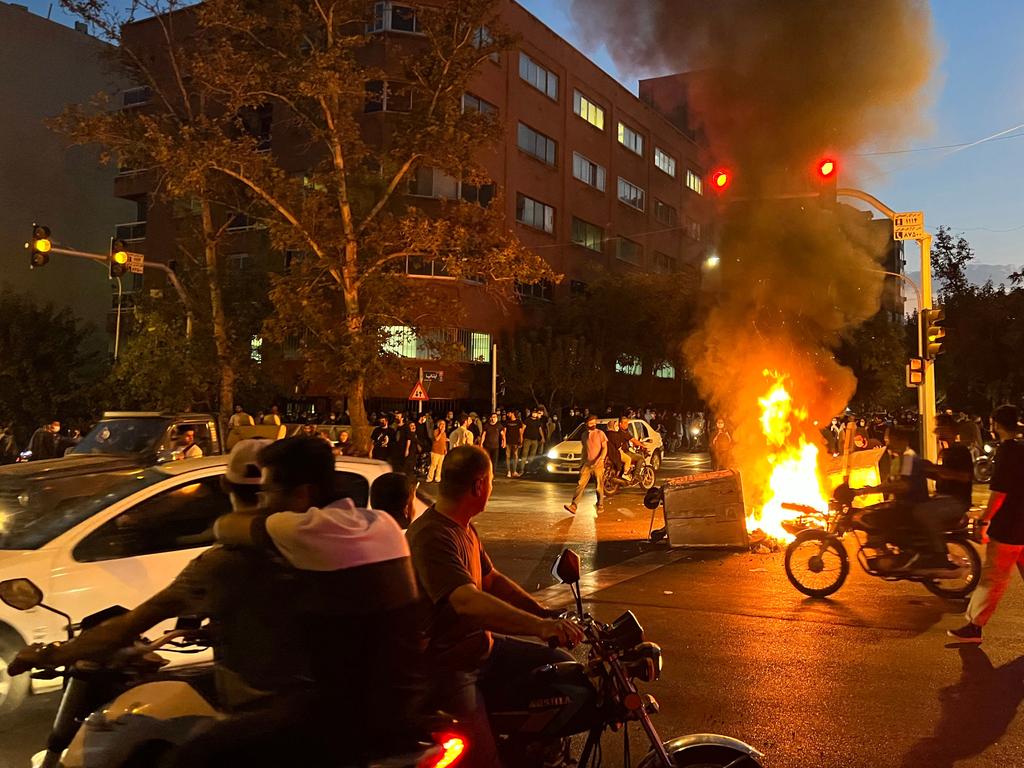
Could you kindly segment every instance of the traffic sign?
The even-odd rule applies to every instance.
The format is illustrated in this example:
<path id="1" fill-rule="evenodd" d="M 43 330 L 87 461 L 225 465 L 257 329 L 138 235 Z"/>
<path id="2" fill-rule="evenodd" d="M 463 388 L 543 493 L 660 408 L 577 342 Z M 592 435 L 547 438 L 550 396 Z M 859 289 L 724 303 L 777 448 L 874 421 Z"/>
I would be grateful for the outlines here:
<path id="1" fill-rule="evenodd" d="M 408 398 L 411 401 L 428 401 L 429 398 L 425 389 L 423 386 L 422 382 L 417 382 Z"/>
<path id="2" fill-rule="evenodd" d="M 428 370 L 424 370 L 422 380 L 425 382 L 435 382 L 433 381 L 443 382 L 444 378 L 444 371 Z"/>
<path id="3" fill-rule="evenodd" d="M 895 213 L 893 219 L 893 238 L 898 241 L 909 240 L 917 240 L 925 237 L 924 222 L 924 215 L 922 211 L 913 212 Z"/>
<path id="4" fill-rule="evenodd" d="M 136 274 L 143 274 L 144 268 L 144 255 L 140 253 L 127 252 L 128 259 L 127 266 L 129 271 Z"/>

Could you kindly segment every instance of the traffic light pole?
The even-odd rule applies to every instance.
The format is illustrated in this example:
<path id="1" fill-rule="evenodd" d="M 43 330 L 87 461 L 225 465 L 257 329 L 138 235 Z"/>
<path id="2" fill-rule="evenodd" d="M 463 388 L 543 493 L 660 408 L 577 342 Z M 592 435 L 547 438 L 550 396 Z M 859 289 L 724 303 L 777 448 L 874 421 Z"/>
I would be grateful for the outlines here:
<path id="1" fill-rule="evenodd" d="M 185 309 L 186 315 L 186 337 L 191 339 L 193 324 L 193 316 L 187 296 L 175 272 L 166 265 L 158 262 L 143 261 L 143 269 L 152 269 L 163 272 L 176 291 Z M 108 255 L 98 254 L 54 246 L 48 253 L 88 259 L 106 265 L 108 261 Z M 120 322 L 121 296 L 121 280 L 118 278 L 118 310 L 115 337 L 114 359 L 117 360 Z"/>
<path id="2" fill-rule="evenodd" d="M 924 345 L 923 309 L 932 309 L 931 263 L 931 246 L 932 236 L 926 233 L 921 237 L 916 239 L 921 251 L 921 281 L 918 304 L 918 334 L 919 356 L 924 360 L 922 385 L 918 388 L 919 410 L 921 418 L 921 445 L 924 458 L 933 462 L 937 461 L 938 448 L 937 441 L 933 438 L 936 410 L 935 400 L 936 396 L 934 361 L 928 359 Z M 860 200 L 869 204 L 892 221 L 897 213 L 869 193 L 851 188 L 840 188 L 836 190 L 837 197 L 848 197 Z"/>

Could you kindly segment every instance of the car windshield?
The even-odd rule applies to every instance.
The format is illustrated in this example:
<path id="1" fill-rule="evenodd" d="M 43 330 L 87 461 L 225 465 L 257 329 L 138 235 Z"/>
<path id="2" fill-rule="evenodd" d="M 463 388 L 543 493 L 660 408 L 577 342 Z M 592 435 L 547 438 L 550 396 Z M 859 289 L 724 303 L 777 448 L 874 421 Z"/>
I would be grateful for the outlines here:
<path id="1" fill-rule="evenodd" d="M 167 474 L 155 469 L 127 470 L 63 477 L 27 478 L 16 476 L 0 477 L 0 550 L 18 550 L 37 549 L 108 506 L 143 488 L 168 478 Z"/>
<path id="2" fill-rule="evenodd" d="M 586 423 L 579 425 L 565 440 L 582 440 L 583 433 L 586 431 Z M 598 420 L 597 428 L 603 431 L 607 432 L 607 424 Z"/>
<path id="3" fill-rule="evenodd" d="M 121 418 L 101 420 L 72 450 L 72 454 L 105 454 L 127 456 L 140 454 L 154 449 L 166 431 L 166 423 L 164 419 L 139 417 L 141 418 Z"/>

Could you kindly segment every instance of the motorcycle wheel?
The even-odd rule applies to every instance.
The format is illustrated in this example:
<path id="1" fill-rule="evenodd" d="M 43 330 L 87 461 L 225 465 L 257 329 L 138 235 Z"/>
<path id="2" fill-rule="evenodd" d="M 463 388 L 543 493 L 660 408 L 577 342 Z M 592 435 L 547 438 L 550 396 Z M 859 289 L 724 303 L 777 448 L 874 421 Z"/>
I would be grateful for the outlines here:
<path id="1" fill-rule="evenodd" d="M 618 492 L 621 480 L 617 475 L 613 469 L 605 473 L 604 482 L 604 494 L 609 497 L 614 495 Z"/>
<path id="2" fill-rule="evenodd" d="M 979 582 L 982 566 L 980 557 L 976 549 L 966 540 L 958 538 L 947 540 L 946 545 L 949 556 L 963 568 L 968 568 L 967 575 L 951 579 L 934 579 L 922 582 L 923 586 L 931 593 L 946 599 L 957 599 L 966 597 L 972 593 Z"/>
<path id="3" fill-rule="evenodd" d="M 661 468 L 662 461 L 662 456 L 661 451 L 655 451 L 651 458 L 651 463 L 655 471 Z"/>
<path id="4" fill-rule="evenodd" d="M 833 594 L 842 586 L 849 574 L 849 562 L 847 553 L 841 542 L 834 537 L 820 531 L 809 530 L 800 533 L 794 541 L 787 547 L 785 555 L 785 571 L 788 579 L 798 591 L 811 597 L 822 598 Z"/>
<path id="5" fill-rule="evenodd" d="M 30 686 L 30 679 L 28 674 L 23 674 L 17 677 L 12 677 L 7 674 L 7 665 L 24 645 L 12 630 L 8 631 L 5 626 L 0 625 L 0 715 L 11 713 L 20 707 L 25 698 L 28 694 Z"/>
<path id="6" fill-rule="evenodd" d="M 762 765 L 757 759 L 741 751 L 724 746 L 712 745 L 693 747 L 671 755 L 674 765 L 678 768 L 757 768 Z M 651 768 L 661 763 L 652 758 L 642 762 L 640 768 Z"/>
<path id="7" fill-rule="evenodd" d="M 974 482 L 985 484 L 990 483 L 993 471 L 993 462 L 985 456 L 974 463 Z"/>
<path id="8" fill-rule="evenodd" d="M 655 483 L 655 471 L 653 467 L 649 466 L 645 466 L 640 469 L 639 478 L 639 484 L 642 489 L 646 491 L 653 487 Z"/>

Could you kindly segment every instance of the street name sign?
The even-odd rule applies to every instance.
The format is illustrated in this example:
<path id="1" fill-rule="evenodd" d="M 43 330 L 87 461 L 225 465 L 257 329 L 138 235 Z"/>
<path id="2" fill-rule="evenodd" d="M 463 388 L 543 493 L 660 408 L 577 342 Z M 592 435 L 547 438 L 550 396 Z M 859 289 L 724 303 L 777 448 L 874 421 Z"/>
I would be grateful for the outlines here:
<path id="1" fill-rule="evenodd" d="M 422 380 L 425 382 L 442 382 L 444 379 L 444 371 L 429 370 L 424 371 Z"/>
<path id="2" fill-rule="evenodd" d="M 422 382 L 417 382 L 408 399 L 411 401 L 428 401 L 429 398 L 425 389 L 423 386 Z"/>
<path id="3" fill-rule="evenodd" d="M 137 274 L 143 274 L 144 268 L 144 255 L 140 253 L 127 252 L 128 260 L 127 265 L 130 272 Z"/>
<path id="4" fill-rule="evenodd" d="M 911 240 L 917 240 L 925 237 L 924 222 L 924 215 L 922 211 L 913 212 L 895 213 L 893 219 L 893 238 L 898 241 Z"/>

